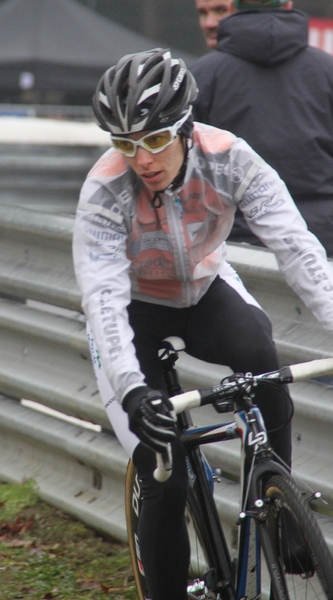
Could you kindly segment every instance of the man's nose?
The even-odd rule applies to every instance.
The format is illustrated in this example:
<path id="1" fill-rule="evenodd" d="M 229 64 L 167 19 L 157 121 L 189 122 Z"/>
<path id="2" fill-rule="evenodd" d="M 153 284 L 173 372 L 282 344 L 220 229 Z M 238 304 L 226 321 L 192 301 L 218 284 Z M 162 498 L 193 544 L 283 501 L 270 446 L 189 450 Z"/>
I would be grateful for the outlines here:
<path id="1" fill-rule="evenodd" d="M 153 156 L 151 152 L 140 146 L 138 148 L 137 146 L 136 156 L 135 156 L 137 164 L 142 166 L 148 164 L 153 161 Z"/>
<path id="2" fill-rule="evenodd" d="M 210 11 L 207 15 L 205 22 L 205 27 L 211 29 L 211 28 L 215 28 L 218 26 L 219 20 L 216 15 L 212 12 L 210 14 Z"/>

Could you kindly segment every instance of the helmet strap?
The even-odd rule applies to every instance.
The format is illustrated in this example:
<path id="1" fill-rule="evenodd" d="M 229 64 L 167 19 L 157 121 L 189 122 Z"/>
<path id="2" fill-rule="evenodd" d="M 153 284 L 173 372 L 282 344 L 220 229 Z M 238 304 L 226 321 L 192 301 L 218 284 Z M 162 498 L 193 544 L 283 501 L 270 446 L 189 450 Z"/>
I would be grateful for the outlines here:
<path id="1" fill-rule="evenodd" d="M 151 200 L 151 206 L 154 208 L 160 208 L 163 204 L 163 200 L 161 196 L 161 194 L 163 194 L 165 190 L 158 190 L 160 191 L 155 191 L 154 194 L 153 198 Z"/>
<path id="2" fill-rule="evenodd" d="M 188 158 L 189 147 L 187 141 L 189 140 L 184 135 L 180 134 L 182 138 L 184 150 L 184 157 L 183 162 L 178 173 L 174 179 L 168 187 L 171 191 L 173 191 L 181 186 L 184 180 L 187 166 Z"/>

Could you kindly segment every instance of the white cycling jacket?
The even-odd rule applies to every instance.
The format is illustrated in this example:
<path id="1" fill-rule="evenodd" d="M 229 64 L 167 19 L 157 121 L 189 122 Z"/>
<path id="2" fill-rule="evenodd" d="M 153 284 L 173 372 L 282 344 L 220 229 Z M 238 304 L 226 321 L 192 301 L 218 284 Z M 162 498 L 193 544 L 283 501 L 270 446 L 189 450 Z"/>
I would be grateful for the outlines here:
<path id="1" fill-rule="evenodd" d="M 178 307 L 185 307 L 198 302 L 217 274 L 237 286 L 237 275 L 225 260 L 226 248 L 225 241 L 232 227 L 235 209 L 239 206 L 251 228 L 264 244 L 275 253 L 279 266 L 287 281 L 322 324 L 333 333 L 333 271 L 319 242 L 308 230 L 284 184 L 275 171 L 257 155 L 245 141 L 225 131 L 195 122 L 192 148 L 189 154 L 184 184 L 177 192 L 165 191 L 159 209 L 151 205 L 152 195 L 118 152 L 112 148 L 103 155 L 89 173 L 81 191 L 75 224 L 73 246 L 75 272 L 82 295 L 82 305 L 92 330 L 106 374 L 119 401 L 130 389 L 144 382 L 132 343 L 133 333 L 128 321 L 126 308 L 132 298 Z M 256 302 L 248 295 L 248 302 Z"/>

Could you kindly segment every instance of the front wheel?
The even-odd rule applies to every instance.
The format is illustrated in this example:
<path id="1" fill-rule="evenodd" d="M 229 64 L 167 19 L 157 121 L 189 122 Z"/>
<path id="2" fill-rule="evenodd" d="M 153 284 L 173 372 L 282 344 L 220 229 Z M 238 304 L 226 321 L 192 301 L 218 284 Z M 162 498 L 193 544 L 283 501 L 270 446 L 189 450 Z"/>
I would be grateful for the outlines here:
<path id="1" fill-rule="evenodd" d="M 270 600 L 324 600 L 333 598 L 333 560 L 317 522 L 313 513 L 299 491 L 290 479 L 280 475 L 275 475 L 269 479 L 264 488 L 263 495 L 265 520 L 259 523 L 259 532 L 261 544 L 267 567 L 266 593 L 264 597 Z"/>

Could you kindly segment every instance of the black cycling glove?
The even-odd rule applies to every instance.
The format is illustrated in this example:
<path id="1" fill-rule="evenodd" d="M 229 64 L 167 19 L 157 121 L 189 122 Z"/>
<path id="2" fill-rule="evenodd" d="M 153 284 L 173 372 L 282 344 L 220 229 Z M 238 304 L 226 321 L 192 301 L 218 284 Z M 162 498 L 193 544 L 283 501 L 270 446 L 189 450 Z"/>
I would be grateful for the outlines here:
<path id="1" fill-rule="evenodd" d="M 147 386 L 140 386 L 133 389 L 125 395 L 122 405 L 129 417 L 129 429 L 144 443 L 156 452 L 163 453 L 167 452 L 167 444 L 173 441 L 176 437 L 175 423 L 176 419 L 172 405 L 165 393 L 160 391 L 154 390 Z"/>

